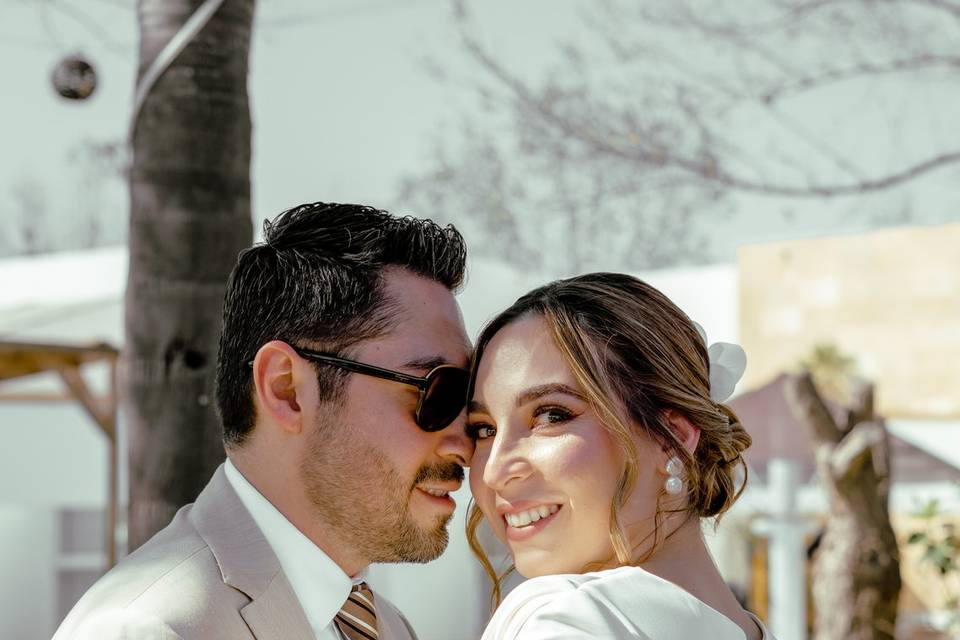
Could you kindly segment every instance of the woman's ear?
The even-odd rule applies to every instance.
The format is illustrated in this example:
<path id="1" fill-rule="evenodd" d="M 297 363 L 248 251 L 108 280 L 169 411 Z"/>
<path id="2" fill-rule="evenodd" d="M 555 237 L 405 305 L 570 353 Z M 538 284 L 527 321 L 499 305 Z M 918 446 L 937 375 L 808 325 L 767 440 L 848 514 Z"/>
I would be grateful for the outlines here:
<path id="1" fill-rule="evenodd" d="M 276 424 L 284 431 L 291 434 L 300 432 L 302 426 L 302 413 L 298 398 L 298 390 L 297 386 L 300 381 L 298 370 L 299 357 L 289 344 L 276 340 L 265 344 L 259 349 L 253 362 L 253 378 L 256 394 L 258 412 L 270 422 Z"/>
<path id="2" fill-rule="evenodd" d="M 663 412 L 664 417 L 670 426 L 678 442 L 692 455 L 696 449 L 699 441 L 701 430 L 692 423 L 684 414 L 672 409 L 668 409 Z"/>

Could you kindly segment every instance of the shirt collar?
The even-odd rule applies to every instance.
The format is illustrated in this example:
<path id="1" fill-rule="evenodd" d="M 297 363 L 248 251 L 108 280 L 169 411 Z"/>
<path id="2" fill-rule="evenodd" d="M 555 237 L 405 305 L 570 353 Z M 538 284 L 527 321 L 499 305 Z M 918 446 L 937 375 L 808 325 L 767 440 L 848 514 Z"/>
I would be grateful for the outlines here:
<path id="1" fill-rule="evenodd" d="M 278 559 L 280 565 L 316 634 L 326 629 L 349 596 L 352 586 L 364 580 L 366 572 L 362 572 L 353 578 L 348 577 L 337 564 L 299 530 L 250 483 L 228 459 L 223 467 L 226 477 L 270 545 Z"/>

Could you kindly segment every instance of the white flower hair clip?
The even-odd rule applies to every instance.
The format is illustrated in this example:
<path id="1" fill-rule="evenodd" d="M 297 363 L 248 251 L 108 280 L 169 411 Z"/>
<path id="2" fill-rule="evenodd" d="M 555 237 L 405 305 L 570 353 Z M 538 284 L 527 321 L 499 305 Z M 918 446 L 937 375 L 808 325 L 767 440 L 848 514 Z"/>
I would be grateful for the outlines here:
<path id="1" fill-rule="evenodd" d="M 747 360 L 745 351 L 740 345 L 733 343 L 717 342 L 708 346 L 710 378 L 710 398 L 716 403 L 724 403 L 733 393 L 736 385 L 743 375 L 746 367 Z M 708 345 L 706 333 L 702 326 L 694 321 L 695 326 L 705 345 Z"/>

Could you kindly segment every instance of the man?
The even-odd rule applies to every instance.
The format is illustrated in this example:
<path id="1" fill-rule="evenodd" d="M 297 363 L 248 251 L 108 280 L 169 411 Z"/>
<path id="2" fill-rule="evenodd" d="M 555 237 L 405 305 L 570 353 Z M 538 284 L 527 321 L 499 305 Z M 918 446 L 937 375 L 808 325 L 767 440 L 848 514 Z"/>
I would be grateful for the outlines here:
<path id="1" fill-rule="evenodd" d="M 288 210 L 265 226 L 265 242 L 242 252 L 228 282 L 217 376 L 217 399 L 228 457 L 194 504 L 181 508 L 171 524 L 114 568 L 83 597 L 58 630 L 55 640 L 112 638 L 400 639 L 415 637 L 401 613 L 364 583 L 364 570 L 372 562 L 427 562 L 440 555 L 449 540 L 446 528 L 455 506 L 447 494 L 459 487 L 474 447 L 463 425 L 469 343 L 453 292 L 464 281 L 465 251 L 460 233 L 427 220 L 400 218 L 363 206 L 315 203 Z"/>

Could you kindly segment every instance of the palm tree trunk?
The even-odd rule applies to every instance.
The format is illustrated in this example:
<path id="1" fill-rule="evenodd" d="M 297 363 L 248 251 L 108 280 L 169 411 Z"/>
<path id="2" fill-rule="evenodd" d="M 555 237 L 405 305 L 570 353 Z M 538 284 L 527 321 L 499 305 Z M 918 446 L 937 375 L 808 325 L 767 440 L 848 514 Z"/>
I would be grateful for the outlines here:
<path id="1" fill-rule="evenodd" d="M 255 0 L 227 0 L 159 78 L 140 110 L 132 137 L 133 156 L 129 179 L 131 200 L 129 273 L 125 300 L 124 413 L 129 435 L 130 470 L 129 549 L 136 548 L 166 524 L 179 507 L 194 500 L 224 456 L 213 400 L 213 386 L 226 280 L 239 251 L 251 243 L 250 176 L 251 125 L 247 92 L 248 58 Z M 140 29 L 139 78 L 203 0 L 139 0 L 138 13 Z"/>

